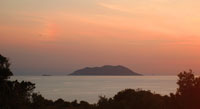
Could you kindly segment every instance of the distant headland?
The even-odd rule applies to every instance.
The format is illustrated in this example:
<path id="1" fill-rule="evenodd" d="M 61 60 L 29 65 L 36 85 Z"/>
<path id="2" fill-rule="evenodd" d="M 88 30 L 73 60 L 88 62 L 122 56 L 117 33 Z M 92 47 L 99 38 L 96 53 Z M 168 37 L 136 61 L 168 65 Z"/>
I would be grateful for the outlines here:
<path id="1" fill-rule="evenodd" d="M 68 75 L 81 76 L 140 76 L 143 74 L 141 74 L 134 72 L 128 68 L 120 65 L 116 66 L 108 65 L 104 65 L 106 66 L 98 67 L 87 67 L 76 71 Z"/>

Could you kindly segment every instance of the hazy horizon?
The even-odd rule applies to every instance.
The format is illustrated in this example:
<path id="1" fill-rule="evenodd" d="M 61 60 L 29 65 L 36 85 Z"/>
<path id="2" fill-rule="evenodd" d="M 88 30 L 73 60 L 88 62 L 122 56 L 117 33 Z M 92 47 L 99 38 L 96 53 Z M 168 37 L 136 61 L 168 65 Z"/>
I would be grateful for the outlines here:
<path id="1" fill-rule="evenodd" d="M 69 73 L 81 68 L 88 67 L 93 67 L 107 65 L 122 65 L 127 67 L 136 72 L 146 75 L 176 75 L 180 72 L 185 70 L 192 69 L 200 75 L 200 31 L 199 27 L 200 21 L 199 9 L 200 1 L 180 0 L 182 1 L 174 0 L 99 0 L 28 0 L 0 0 L 0 53 L 4 56 L 8 57 L 12 64 L 11 69 L 15 75 L 37 75 L 48 74 L 61 75 Z"/>
<path id="2" fill-rule="evenodd" d="M 100 66 L 92 66 L 94 67 L 86 66 L 88 67 L 79 68 L 71 72 L 38 72 L 34 73 L 33 71 L 33 73 L 23 72 L 16 72 L 18 73 L 13 72 L 14 76 L 41 76 L 45 75 L 50 76 L 82 76 L 80 75 L 68 75 L 71 74 L 78 70 L 90 67 L 91 68 L 98 67 L 102 67 Z M 142 76 L 177 76 L 177 75 L 175 72 L 174 74 L 170 73 L 159 74 L 151 73 L 147 73 L 143 74 L 139 72 L 135 72 L 134 70 L 130 69 L 131 70 L 136 73 L 142 74 Z M 124 76 L 124 77 L 128 76 L 126 77 L 131 76 L 136 76 L 134 75 L 84 75 L 84 77 L 86 76 L 90 77 L 97 76 L 106 76 L 104 77 L 109 76 L 109 77 L 112 76 L 114 77 L 117 76 L 115 77 L 120 76 Z M 125 65 L 124 67 L 126 67 Z"/>

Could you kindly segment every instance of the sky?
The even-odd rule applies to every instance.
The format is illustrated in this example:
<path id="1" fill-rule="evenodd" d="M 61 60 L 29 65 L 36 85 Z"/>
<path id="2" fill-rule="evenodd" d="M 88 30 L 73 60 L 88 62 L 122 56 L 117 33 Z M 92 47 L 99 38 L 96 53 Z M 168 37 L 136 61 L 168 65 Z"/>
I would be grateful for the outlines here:
<path id="1" fill-rule="evenodd" d="M 200 1 L 196 0 L 0 0 L 0 53 L 10 59 L 12 72 L 16 75 L 35 75 L 48 74 L 61 75 L 70 73 L 81 68 L 108 65 L 122 65 L 127 67 L 136 72 L 146 75 L 175 75 L 184 70 L 192 69 L 198 74 L 200 74 L 200 7 Z"/>

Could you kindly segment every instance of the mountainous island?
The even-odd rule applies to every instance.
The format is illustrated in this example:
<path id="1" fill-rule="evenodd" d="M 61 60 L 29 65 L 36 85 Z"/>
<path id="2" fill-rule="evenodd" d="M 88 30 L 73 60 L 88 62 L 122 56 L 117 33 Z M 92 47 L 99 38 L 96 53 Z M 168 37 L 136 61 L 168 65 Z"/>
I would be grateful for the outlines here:
<path id="1" fill-rule="evenodd" d="M 81 76 L 108 76 L 106 75 L 111 76 L 141 76 L 141 74 L 134 72 L 128 68 L 120 65 L 116 66 L 107 65 L 100 67 L 87 67 L 76 71 L 68 75 Z"/>

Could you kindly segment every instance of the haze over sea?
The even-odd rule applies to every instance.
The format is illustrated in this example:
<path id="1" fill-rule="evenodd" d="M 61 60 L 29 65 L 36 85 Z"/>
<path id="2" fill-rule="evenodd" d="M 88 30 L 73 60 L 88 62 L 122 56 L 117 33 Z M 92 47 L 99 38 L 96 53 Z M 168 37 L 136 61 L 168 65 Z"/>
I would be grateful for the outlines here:
<path id="1" fill-rule="evenodd" d="M 112 97 L 118 92 L 127 88 L 138 89 L 138 88 L 146 90 L 150 90 L 153 92 L 164 95 L 169 94 L 173 92 L 177 89 L 178 86 L 176 84 L 177 80 L 177 76 L 14 76 L 10 79 L 14 80 L 18 79 L 16 80 L 23 81 L 21 80 L 30 81 L 37 84 L 36 85 L 36 92 L 40 92 L 45 98 L 55 100 L 59 98 L 61 98 L 67 101 L 72 101 L 76 99 L 79 101 L 83 100 L 87 101 L 91 103 L 95 103 L 98 101 L 98 97 L 101 96 Z"/>

